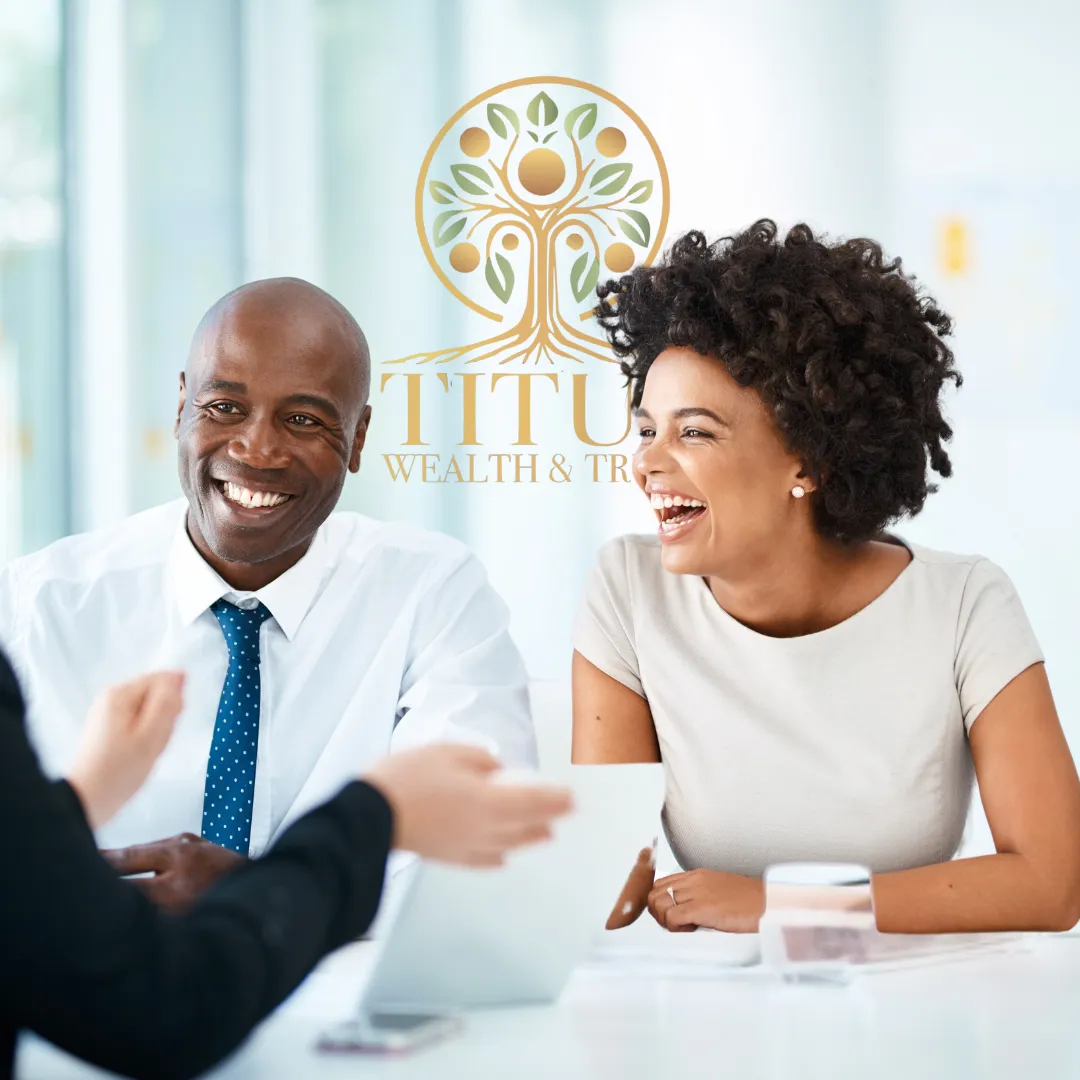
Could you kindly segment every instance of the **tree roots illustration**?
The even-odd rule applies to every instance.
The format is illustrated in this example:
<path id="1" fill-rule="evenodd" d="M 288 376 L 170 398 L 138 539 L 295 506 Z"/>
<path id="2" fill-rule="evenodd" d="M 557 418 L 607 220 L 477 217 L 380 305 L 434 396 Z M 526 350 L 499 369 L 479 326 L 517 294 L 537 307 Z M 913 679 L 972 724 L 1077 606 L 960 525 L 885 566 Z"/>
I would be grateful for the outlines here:
<path id="1" fill-rule="evenodd" d="M 652 201 L 654 181 L 646 178 L 630 186 L 633 164 L 617 160 L 597 166 L 599 158 L 617 158 L 627 146 L 624 133 L 611 126 L 589 139 L 597 120 L 598 106 L 592 101 L 573 108 L 564 118 L 562 146 L 573 156 L 571 164 L 547 144 L 562 133 L 554 125 L 560 110 L 548 94 L 540 91 L 529 103 L 523 119 L 505 104 L 487 104 L 487 127 L 470 127 L 459 137 L 462 153 L 473 160 L 450 166 L 451 182 L 421 177 L 426 197 L 442 208 L 424 229 L 429 251 L 449 248 L 447 261 L 454 272 L 466 276 L 482 268 L 487 291 L 504 307 L 523 285 L 526 293 L 519 317 L 509 329 L 467 345 L 416 353 L 386 362 L 390 364 L 498 364 L 597 360 L 615 362 L 607 342 L 574 325 L 591 317 L 593 309 L 579 310 L 594 295 L 603 265 L 612 274 L 624 273 L 649 250 L 653 226 L 644 212 L 633 207 Z M 568 276 L 572 298 L 560 296 L 559 264 L 574 259 Z M 500 312 L 466 301 L 477 311 L 499 322 L 505 317 Z M 503 154 L 491 153 L 492 137 L 507 146 Z M 521 256 L 505 256 L 521 247 L 529 262 L 523 274 Z M 515 156 L 526 137 L 536 145 Z M 541 201 L 566 187 L 566 193 L 553 202 Z"/>

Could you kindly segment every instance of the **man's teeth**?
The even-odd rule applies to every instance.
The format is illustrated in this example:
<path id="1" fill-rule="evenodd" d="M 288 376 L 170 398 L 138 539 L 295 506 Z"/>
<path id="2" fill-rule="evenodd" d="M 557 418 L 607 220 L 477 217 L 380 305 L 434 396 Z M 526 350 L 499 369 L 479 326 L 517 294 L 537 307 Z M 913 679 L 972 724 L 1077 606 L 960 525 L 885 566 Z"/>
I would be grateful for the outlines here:
<path id="1" fill-rule="evenodd" d="M 655 494 L 651 496 L 651 505 L 653 509 L 658 510 L 675 506 L 683 506 L 692 508 L 705 506 L 704 501 L 678 496 L 666 496 Z"/>
<path id="2" fill-rule="evenodd" d="M 277 506 L 288 500 L 290 496 L 286 494 L 271 492 L 255 492 L 230 482 L 224 482 L 223 487 L 225 496 L 231 501 L 238 503 L 246 508 L 273 507 Z"/>

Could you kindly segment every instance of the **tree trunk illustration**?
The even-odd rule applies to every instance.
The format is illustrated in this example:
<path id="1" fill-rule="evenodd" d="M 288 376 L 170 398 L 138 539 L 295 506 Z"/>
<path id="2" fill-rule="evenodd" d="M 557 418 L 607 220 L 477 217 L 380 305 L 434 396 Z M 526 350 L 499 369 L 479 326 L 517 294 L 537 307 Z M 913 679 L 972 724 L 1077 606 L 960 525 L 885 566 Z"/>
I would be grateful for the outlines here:
<path id="1" fill-rule="evenodd" d="M 463 130 L 457 143 L 466 160 L 451 164 L 443 179 L 421 174 L 417 203 L 425 251 L 440 277 L 470 308 L 499 323 L 514 298 L 520 311 L 510 328 L 467 345 L 409 355 L 387 362 L 393 364 L 555 363 L 559 361 L 615 360 L 606 341 L 582 328 L 593 315 L 595 293 L 603 268 L 617 277 L 655 253 L 653 222 L 646 212 L 662 203 L 661 226 L 666 217 L 665 177 L 657 151 L 660 185 L 651 176 L 631 184 L 635 163 L 622 159 L 628 141 L 621 127 L 608 126 L 593 135 L 599 113 L 597 101 L 580 102 L 566 114 L 560 131 L 558 103 L 543 89 L 530 100 L 522 116 L 503 102 L 489 101 L 484 123 Z M 487 299 L 483 304 L 465 295 L 456 283 L 482 273 Z"/>

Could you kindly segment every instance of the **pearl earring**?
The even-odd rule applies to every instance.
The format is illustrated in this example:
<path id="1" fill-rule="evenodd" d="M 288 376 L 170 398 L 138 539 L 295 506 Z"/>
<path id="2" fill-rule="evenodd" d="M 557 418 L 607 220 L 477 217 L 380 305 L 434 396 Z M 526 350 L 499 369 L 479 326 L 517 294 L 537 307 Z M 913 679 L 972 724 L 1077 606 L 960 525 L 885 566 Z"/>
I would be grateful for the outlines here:
<path id="1" fill-rule="evenodd" d="M 792 488 L 791 493 L 793 497 L 798 499 L 803 497 L 805 494 L 805 490 L 801 485 L 797 485 Z"/>

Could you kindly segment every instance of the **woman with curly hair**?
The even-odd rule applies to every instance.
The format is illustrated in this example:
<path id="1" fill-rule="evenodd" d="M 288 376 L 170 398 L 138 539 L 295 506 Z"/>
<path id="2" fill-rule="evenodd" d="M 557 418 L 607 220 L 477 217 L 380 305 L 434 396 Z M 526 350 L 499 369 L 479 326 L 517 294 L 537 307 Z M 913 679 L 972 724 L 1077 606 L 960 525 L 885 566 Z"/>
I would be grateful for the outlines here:
<path id="1" fill-rule="evenodd" d="M 870 240 L 829 243 L 801 224 L 780 238 L 773 222 L 767 220 L 710 245 L 699 231 L 686 233 L 661 262 L 600 286 L 597 312 L 630 383 L 640 438 L 634 476 L 659 519 L 656 537 L 623 536 L 602 548 L 575 628 L 573 758 L 584 763 L 662 761 L 668 778 L 664 827 L 683 872 L 653 883 L 646 900 L 654 917 L 669 929 L 755 930 L 764 906 L 762 875 L 770 864 L 792 861 L 853 862 L 869 866 L 878 928 L 893 933 L 1069 928 L 1080 919 L 1080 783 L 1057 717 L 1038 644 L 1008 576 L 985 558 L 926 550 L 886 532 L 891 523 L 918 513 L 934 488 L 927 473 L 951 474 L 940 396 L 945 383 L 961 381 L 946 343 L 950 318 Z M 956 861 L 975 775 L 998 853 Z"/>

